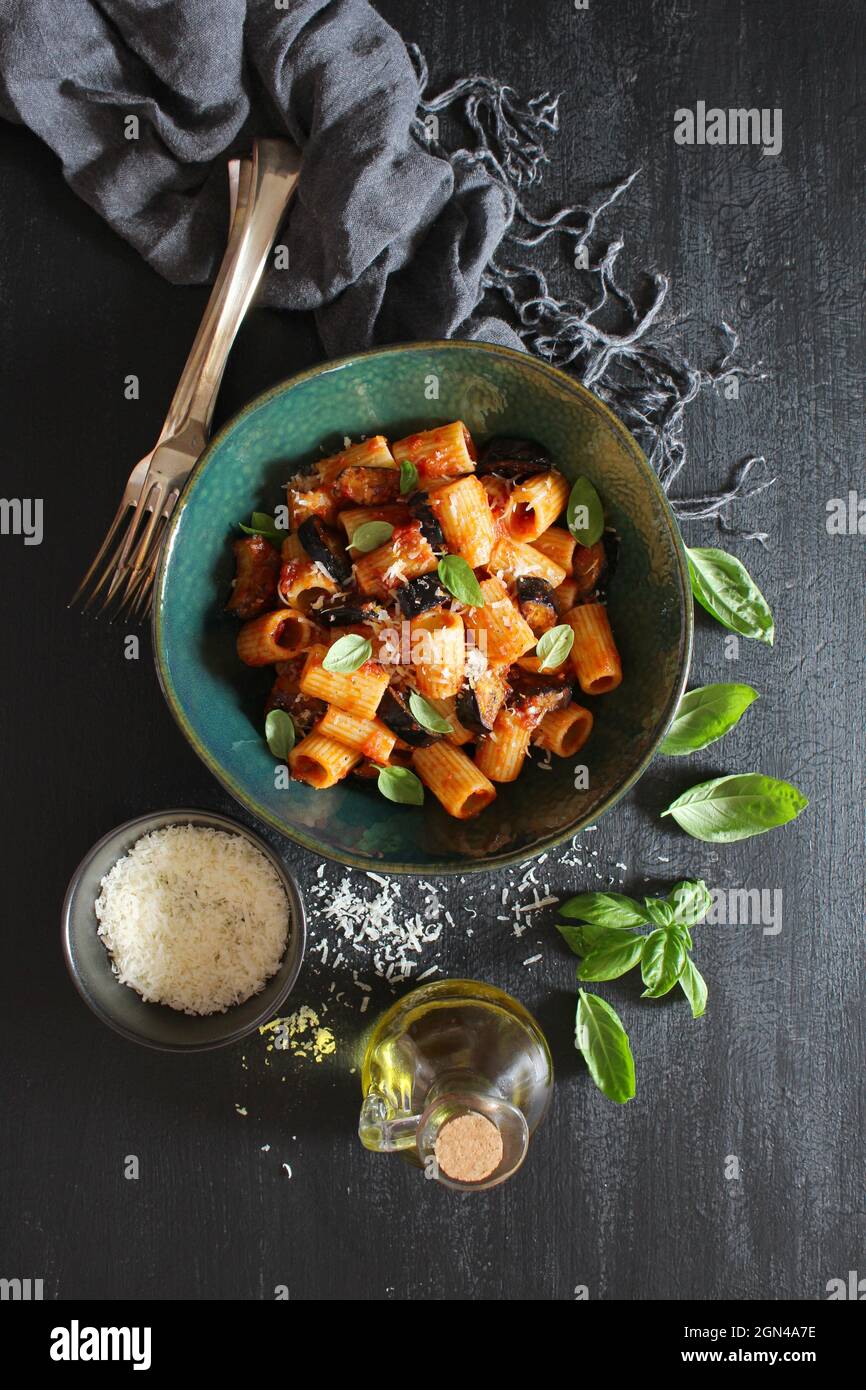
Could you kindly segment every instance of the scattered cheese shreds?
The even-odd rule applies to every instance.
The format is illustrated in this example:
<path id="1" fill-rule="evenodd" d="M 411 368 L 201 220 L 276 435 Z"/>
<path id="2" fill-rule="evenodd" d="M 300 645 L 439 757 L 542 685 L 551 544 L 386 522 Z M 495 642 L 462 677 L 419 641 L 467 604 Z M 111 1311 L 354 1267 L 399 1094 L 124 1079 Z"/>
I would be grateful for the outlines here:
<path id="1" fill-rule="evenodd" d="M 270 1037 L 268 1050 L 290 1052 L 293 1056 L 312 1059 L 319 1064 L 325 1056 L 335 1053 L 337 1045 L 335 1037 L 330 1028 L 322 1026 L 319 1016 L 311 1007 L 304 1005 L 293 1014 L 283 1017 L 277 1017 L 259 1028 L 260 1034 Z"/>

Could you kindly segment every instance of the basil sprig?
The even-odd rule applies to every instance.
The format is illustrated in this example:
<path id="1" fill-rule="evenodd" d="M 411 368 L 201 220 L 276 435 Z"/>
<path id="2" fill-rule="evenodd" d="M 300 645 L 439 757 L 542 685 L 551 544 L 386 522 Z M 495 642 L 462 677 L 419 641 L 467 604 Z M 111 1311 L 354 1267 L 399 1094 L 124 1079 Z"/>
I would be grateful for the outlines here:
<path id="1" fill-rule="evenodd" d="M 294 724 L 288 713 L 279 709 L 272 709 L 267 715 L 265 723 L 265 738 L 270 752 L 279 760 L 286 761 L 295 744 L 296 736 Z"/>
<path id="2" fill-rule="evenodd" d="M 389 800 L 396 803 L 414 805 L 424 805 L 424 790 L 423 785 L 417 775 L 408 768 L 397 766 L 385 766 L 380 769 L 377 783 L 379 792 Z"/>
<path id="3" fill-rule="evenodd" d="M 569 497 L 566 513 L 567 526 L 573 537 L 581 544 L 588 547 L 594 544 L 601 538 L 604 528 L 604 515 L 602 503 L 596 489 L 587 477 L 581 475 L 574 483 Z"/>
<path id="4" fill-rule="evenodd" d="M 628 1037 L 616 1012 L 599 996 L 580 990 L 576 1020 L 575 1044 L 584 1057 L 593 1080 L 603 1094 L 617 1103 L 625 1103 L 635 1096 L 635 1065 Z"/>
<path id="5" fill-rule="evenodd" d="M 372 657 L 372 643 L 358 634 L 347 634 L 339 639 L 330 646 L 322 662 L 323 669 L 333 673 L 350 674 L 356 671 Z"/>
<path id="6" fill-rule="evenodd" d="M 452 726 L 425 698 L 415 691 L 411 691 L 409 695 L 409 704 L 410 710 L 416 722 L 429 732 L 437 734 L 447 734 L 452 732 Z"/>
<path id="7" fill-rule="evenodd" d="M 661 815 L 672 816 L 690 836 L 708 842 L 729 843 L 763 833 L 795 819 L 808 805 L 808 799 L 790 783 L 756 773 L 723 776 L 701 783 L 684 792 Z"/>
<path id="8" fill-rule="evenodd" d="M 639 965 L 645 987 L 643 998 L 660 998 L 680 983 L 696 1019 L 706 1011 L 707 985 L 688 955 L 693 946 L 690 928 L 704 918 L 713 901 L 703 880 L 677 882 L 665 898 L 647 896 L 642 904 L 622 894 L 594 893 L 579 894 L 561 906 L 560 913 L 571 920 L 557 926 L 564 940 L 581 959 L 576 976 L 581 983 L 608 981 L 618 978 Z M 594 1082 L 607 1097 L 621 1103 L 634 1096 L 634 1065 L 628 1040 L 618 1016 L 603 1000 L 579 990 L 576 1044 L 585 1057 Z M 645 934 L 638 929 L 648 925 L 655 929 Z"/>
<path id="9" fill-rule="evenodd" d="M 725 627 L 741 635 L 772 645 L 774 637 L 774 624 L 771 611 L 763 595 L 740 560 L 718 548 L 686 548 L 692 592 L 697 601 Z"/>
<path id="10" fill-rule="evenodd" d="M 437 567 L 440 583 L 459 601 L 470 607 L 484 607 L 484 597 L 479 583 L 471 567 L 462 556 L 447 554 L 439 562 Z"/>
<path id="11" fill-rule="evenodd" d="M 355 529 L 348 548 L 363 553 L 370 553 L 389 540 L 393 536 L 394 526 L 386 522 L 374 520 L 363 524 Z"/>
<path id="12" fill-rule="evenodd" d="M 536 654 L 540 659 L 538 668 L 539 672 L 550 670 L 560 666 L 567 658 L 572 648 L 574 641 L 574 632 L 569 624 L 561 624 L 551 628 L 540 636 L 536 646 Z"/>
<path id="13" fill-rule="evenodd" d="M 758 693 L 750 685 L 733 683 L 719 683 L 697 688 L 687 692 L 681 699 L 667 735 L 660 746 L 660 752 L 672 756 L 683 756 L 703 749 L 716 741 L 737 724 L 745 711 L 758 697 Z"/>
<path id="14" fill-rule="evenodd" d="M 417 467 L 410 460 L 403 460 L 400 464 L 400 494 L 404 495 L 415 490 L 418 486 L 419 482 L 419 477 Z"/>
<path id="15" fill-rule="evenodd" d="M 248 535 L 261 535 L 274 544 L 281 545 L 286 538 L 287 532 L 278 530 L 274 517 L 268 514 L 253 511 L 249 525 L 238 523 L 240 529 Z"/>

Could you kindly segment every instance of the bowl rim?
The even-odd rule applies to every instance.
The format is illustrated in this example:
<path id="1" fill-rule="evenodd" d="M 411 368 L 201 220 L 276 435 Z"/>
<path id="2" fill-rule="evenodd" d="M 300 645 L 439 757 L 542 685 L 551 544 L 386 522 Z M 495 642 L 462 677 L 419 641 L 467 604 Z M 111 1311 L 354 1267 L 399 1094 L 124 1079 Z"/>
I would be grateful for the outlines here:
<path id="1" fill-rule="evenodd" d="M 61 912 L 61 946 L 66 967 L 76 991 L 96 1017 L 113 1031 L 130 1041 L 158 1052 L 185 1053 L 210 1051 L 233 1044 L 248 1036 L 277 1012 L 295 986 L 305 957 L 307 936 L 306 915 L 301 892 L 293 875 L 285 866 L 277 853 L 257 832 L 222 814 L 198 808 L 180 808 L 145 813 L 118 824 L 99 838 L 84 855 L 71 876 L 65 892 Z M 235 1028 L 224 1036 L 204 1042 L 174 1043 L 157 1042 L 124 1025 L 102 1007 L 88 991 L 73 955 L 71 940 L 71 922 L 73 902 L 85 870 L 100 851 L 116 836 L 139 831 L 136 840 L 148 832 L 146 827 L 166 818 L 173 823 L 194 823 L 243 835 L 264 854 L 277 873 L 288 899 L 292 934 L 296 936 L 295 961 L 275 999 L 269 999 L 268 1006 L 258 1011 L 249 1023 Z M 128 988 L 117 981 L 117 989 Z M 223 1016 L 230 1019 L 231 1008 Z"/>
<path id="2" fill-rule="evenodd" d="M 444 876 L 488 872 L 527 862 L 567 842 L 615 806 L 643 775 L 655 755 L 673 719 L 689 677 L 693 648 L 694 612 L 685 546 L 669 501 L 656 474 L 636 440 L 610 408 L 591 391 L 562 370 L 527 352 L 472 339 L 432 339 L 384 345 L 325 361 L 287 377 L 258 394 L 230 418 L 210 440 L 193 469 L 166 528 L 157 573 L 151 619 L 153 656 L 159 685 L 173 717 L 192 748 L 227 792 L 251 813 L 286 838 L 314 854 L 354 868 L 400 874 L 440 873 Z M 458 861 L 395 862 L 387 858 L 375 859 L 325 847 L 302 829 L 285 824 L 235 782 L 205 746 L 191 726 L 173 687 L 164 654 L 162 612 L 166 578 L 177 530 L 183 510 L 217 449 L 245 418 L 292 387 L 363 360 L 413 351 L 449 350 L 463 351 L 468 349 L 511 359 L 546 376 L 552 374 L 564 388 L 579 398 L 611 427 L 655 491 L 675 552 L 681 594 L 680 671 L 653 740 L 640 762 L 592 812 L 536 842 L 531 848 Z"/>

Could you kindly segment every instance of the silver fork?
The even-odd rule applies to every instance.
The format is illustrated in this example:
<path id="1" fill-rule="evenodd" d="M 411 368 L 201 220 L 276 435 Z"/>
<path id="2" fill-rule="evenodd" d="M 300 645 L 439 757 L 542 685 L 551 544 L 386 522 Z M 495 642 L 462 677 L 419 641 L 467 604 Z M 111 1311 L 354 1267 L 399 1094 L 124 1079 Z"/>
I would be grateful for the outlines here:
<path id="1" fill-rule="evenodd" d="M 86 610 L 102 595 L 101 613 L 114 603 L 117 616 L 143 617 L 148 613 L 163 534 L 188 476 L 208 438 L 217 395 L 231 346 L 251 301 L 300 172 L 300 154 L 294 145 L 282 140 L 256 140 L 251 159 L 229 162 L 231 206 L 230 229 L 226 252 L 156 446 L 137 463 L 130 474 L 117 511 L 100 548 L 69 604 L 70 608 L 83 597 Z"/>

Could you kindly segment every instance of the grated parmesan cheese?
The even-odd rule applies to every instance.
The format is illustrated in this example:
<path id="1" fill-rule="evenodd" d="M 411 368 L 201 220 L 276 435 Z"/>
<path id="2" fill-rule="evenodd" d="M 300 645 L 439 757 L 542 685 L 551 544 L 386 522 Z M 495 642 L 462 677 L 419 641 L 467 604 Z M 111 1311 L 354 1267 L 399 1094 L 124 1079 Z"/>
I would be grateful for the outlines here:
<path id="1" fill-rule="evenodd" d="M 112 967 L 120 982 L 132 988 L 144 998 L 196 1016 L 224 1011 L 259 992 L 280 967 L 288 937 L 289 907 L 282 883 L 266 857 L 242 835 L 194 825 L 176 825 L 144 835 L 101 881 L 101 893 L 95 905 L 99 934 L 112 958 Z"/>

